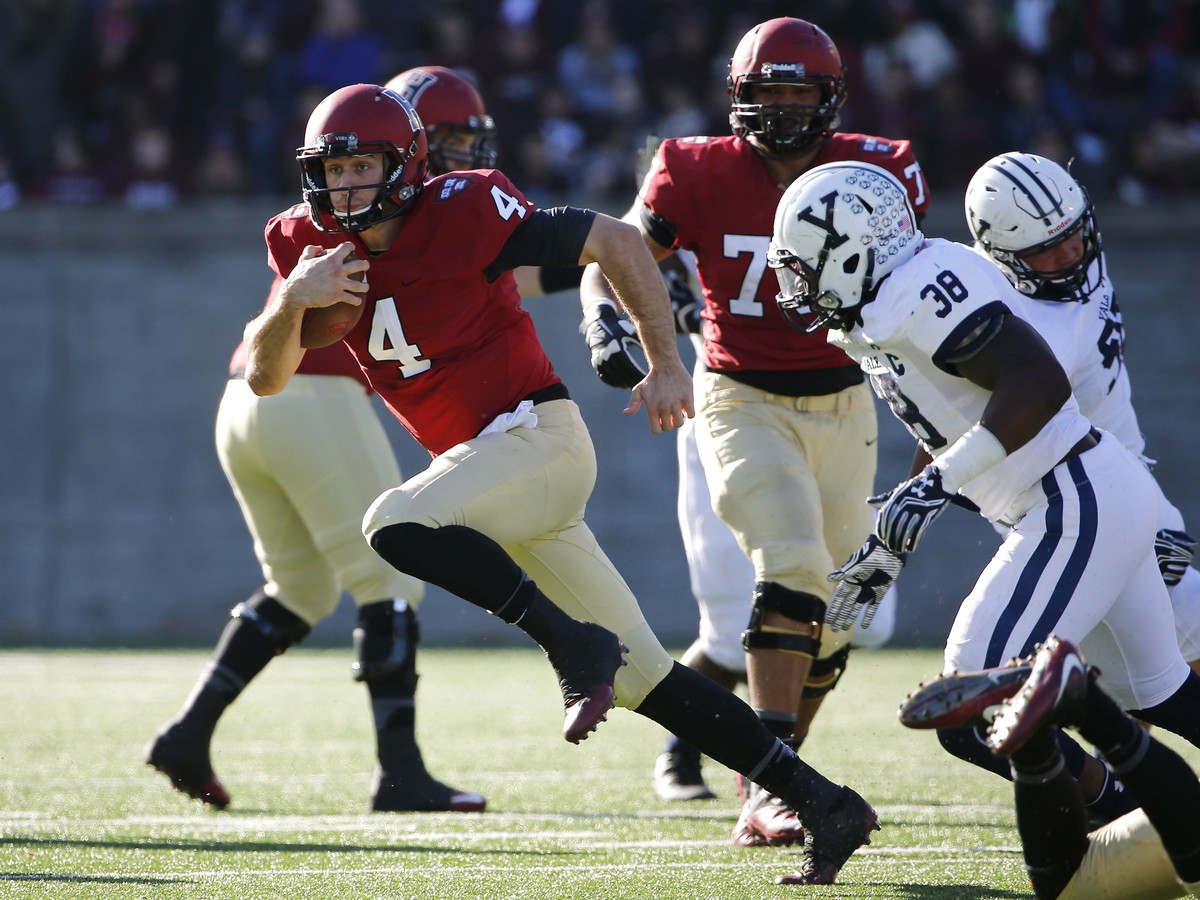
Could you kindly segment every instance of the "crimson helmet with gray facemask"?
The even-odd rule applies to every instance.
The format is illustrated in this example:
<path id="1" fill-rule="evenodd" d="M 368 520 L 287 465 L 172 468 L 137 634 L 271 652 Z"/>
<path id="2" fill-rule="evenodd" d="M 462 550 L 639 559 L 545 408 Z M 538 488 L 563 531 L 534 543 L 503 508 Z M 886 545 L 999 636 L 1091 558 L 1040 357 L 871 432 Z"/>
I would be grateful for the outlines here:
<path id="1" fill-rule="evenodd" d="M 758 24 L 741 39 L 730 61 L 727 85 L 732 102 L 730 122 L 733 133 L 744 139 L 753 136 L 752 145 L 766 156 L 781 159 L 802 157 L 826 139 L 836 127 L 839 111 L 846 98 L 845 70 L 837 47 L 826 33 L 816 26 L 802 19 L 781 17 Z M 760 84 L 785 84 L 816 85 L 821 89 L 821 98 L 816 104 L 766 104 L 751 100 L 752 87 Z"/>
<path id="2" fill-rule="evenodd" d="M 428 157 L 425 129 L 413 107 L 397 93 L 378 85 L 359 84 L 342 88 L 327 96 L 312 112 L 306 129 L 305 144 L 295 154 L 301 170 L 302 193 L 314 225 L 324 232 L 361 232 L 383 221 L 401 215 L 419 195 L 427 175 Z M 380 182 L 333 189 L 327 186 L 324 163 L 330 157 L 370 155 L 377 153 L 384 156 L 384 179 Z M 340 213 L 330 197 L 338 191 L 349 194 L 346 210 Z"/>

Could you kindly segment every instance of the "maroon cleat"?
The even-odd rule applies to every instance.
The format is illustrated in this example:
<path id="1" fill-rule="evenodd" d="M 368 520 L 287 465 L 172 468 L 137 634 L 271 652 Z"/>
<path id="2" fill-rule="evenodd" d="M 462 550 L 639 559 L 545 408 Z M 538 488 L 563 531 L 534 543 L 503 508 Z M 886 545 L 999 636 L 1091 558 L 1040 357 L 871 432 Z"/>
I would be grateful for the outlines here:
<path id="1" fill-rule="evenodd" d="M 625 657 L 628 648 L 611 632 L 595 623 L 582 622 L 580 634 L 566 644 L 564 648 L 546 653 L 557 675 L 564 700 L 563 738 L 576 744 L 588 737 L 607 716 L 607 712 L 613 707 L 616 697 L 613 685 L 617 670 L 628 663 Z"/>
<path id="2" fill-rule="evenodd" d="M 840 793 L 829 810 L 818 821 L 809 823 L 804 843 L 805 859 L 801 870 L 790 875 L 779 876 L 775 880 L 777 884 L 792 885 L 833 885 L 842 867 L 859 847 L 870 843 L 870 834 L 881 827 L 877 814 L 871 806 L 853 790 L 843 786 Z"/>
<path id="3" fill-rule="evenodd" d="M 753 782 L 742 779 L 739 785 L 739 792 L 744 794 L 741 811 L 732 835 L 734 845 L 747 847 L 768 846 L 786 846 L 805 842 L 805 830 L 796 813 L 786 802 Z"/>
<path id="4" fill-rule="evenodd" d="M 1026 743 L 1031 736 L 1045 726 L 1078 723 L 1090 679 L 1100 673 L 1093 667 L 1089 666 L 1075 646 L 1064 639 L 1052 635 L 1036 650 L 1032 673 L 1019 692 L 1002 706 L 989 728 L 987 743 L 996 755 L 1009 757 Z"/>
<path id="5" fill-rule="evenodd" d="M 921 686 L 907 696 L 901 704 L 898 713 L 901 724 L 913 729 L 936 729 L 987 725 L 998 711 L 1002 703 L 1017 693 L 1033 670 L 1032 659 L 1014 660 L 1005 666 L 968 673 L 954 673 L 940 676 Z"/>
<path id="6" fill-rule="evenodd" d="M 146 764 L 167 776 L 175 789 L 186 795 L 218 810 L 225 809 L 232 799 L 213 771 L 207 745 L 194 745 L 182 738 L 179 727 L 175 725 L 161 731 L 146 749 Z"/>

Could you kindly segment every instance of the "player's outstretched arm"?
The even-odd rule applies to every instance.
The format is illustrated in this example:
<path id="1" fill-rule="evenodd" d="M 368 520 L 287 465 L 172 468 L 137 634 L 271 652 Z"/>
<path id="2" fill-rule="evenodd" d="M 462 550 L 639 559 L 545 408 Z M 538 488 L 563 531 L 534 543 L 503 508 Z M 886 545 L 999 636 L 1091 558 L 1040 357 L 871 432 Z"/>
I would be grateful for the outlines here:
<path id="1" fill-rule="evenodd" d="M 675 337 L 675 323 L 666 287 L 661 273 L 638 228 L 609 216 L 598 214 L 594 220 L 583 250 L 582 262 L 599 264 L 585 271 L 582 292 L 586 306 L 588 289 L 596 289 L 601 296 L 610 296 L 609 287 L 634 324 L 649 366 L 647 377 L 634 387 L 626 414 L 632 414 L 645 407 L 653 434 L 671 430 L 682 425 L 684 418 L 694 415 L 691 378 L 680 357 Z M 602 291 L 599 282 L 607 282 Z"/>

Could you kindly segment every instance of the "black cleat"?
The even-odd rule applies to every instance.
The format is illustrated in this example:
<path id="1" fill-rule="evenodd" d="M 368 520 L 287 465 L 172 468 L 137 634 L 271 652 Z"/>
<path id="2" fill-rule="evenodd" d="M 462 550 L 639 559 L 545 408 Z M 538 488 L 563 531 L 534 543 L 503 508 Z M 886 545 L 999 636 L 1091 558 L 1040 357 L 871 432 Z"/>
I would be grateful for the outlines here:
<path id="1" fill-rule="evenodd" d="M 483 812 L 486 807 L 486 800 L 481 794 L 455 789 L 439 782 L 427 773 L 423 772 L 416 776 L 376 771 L 370 809 L 375 812 Z"/>
<path id="2" fill-rule="evenodd" d="M 705 783 L 702 776 L 700 754 L 696 752 L 677 752 L 663 751 L 656 760 L 653 783 L 657 796 L 664 801 L 689 801 L 715 799 L 716 795 Z"/>
<path id="3" fill-rule="evenodd" d="M 616 698 L 613 685 L 617 670 L 627 663 L 624 654 L 628 652 L 624 644 L 611 632 L 595 623 L 581 622 L 579 633 L 554 652 L 547 651 L 547 655 L 557 675 L 564 700 L 564 714 L 563 735 L 568 742 L 578 743 L 588 737 L 606 717 Z"/>
<path id="4" fill-rule="evenodd" d="M 776 878 L 776 884 L 833 885 L 842 867 L 859 847 L 870 843 L 870 834 L 881 828 L 877 813 L 865 800 L 850 788 L 843 786 L 832 806 L 817 820 L 807 823 L 804 845 L 805 861 L 800 871 Z"/>
<path id="5" fill-rule="evenodd" d="M 174 724 L 161 731 L 146 748 L 146 764 L 167 776 L 175 788 L 182 793 L 218 810 L 224 809 L 231 803 L 231 797 L 213 771 L 207 743 L 185 739 L 180 724 Z"/>

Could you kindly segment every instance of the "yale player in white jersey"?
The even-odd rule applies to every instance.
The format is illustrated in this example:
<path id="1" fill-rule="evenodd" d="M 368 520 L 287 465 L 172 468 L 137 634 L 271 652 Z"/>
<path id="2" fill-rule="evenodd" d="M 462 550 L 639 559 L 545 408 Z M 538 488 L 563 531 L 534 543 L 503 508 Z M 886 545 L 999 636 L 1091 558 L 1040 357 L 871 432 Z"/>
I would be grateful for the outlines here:
<path id="1" fill-rule="evenodd" d="M 780 278 L 779 306 L 811 327 L 829 327 L 829 340 L 858 361 L 879 393 L 933 462 L 875 502 L 880 508 L 872 536 L 832 578 L 840 581 L 825 618 L 832 628 L 847 628 L 861 604 L 877 602 L 932 523 L 960 493 L 988 519 L 1009 526 L 1008 536 L 961 605 L 944 650 L 946 672 L 991 668 L 1010 658 L 1026 656 L 1052 632 L 1078 644 L 1103 674 L 1101 680 L 1127 709 L 1200 745 L 1200 678 L 1191 672 L 1176 646 L 1172 611 L 1153 551 L 1158 512 L 1155 486 L 1145 467 L 1112 436 L 1098 432 L 1081 413 L 1064 371 L 1036 330 L 1009 310 L 1015 291 L 999 270 L 964 245 L 923 237 L 901 185 L 885 169 L 848 161 L 816 167 L 789 186 L 778 207 L 769 261 Z"/>
<path id="2" fill-rule="evenodd" d="M 1131 400 L 1130 380 L 1124 362 L 1124 326 L 1103 252 L 1093 208 L 1085 190 L 1065 169 L 1049 159 L 1029 153 L 1009 152 L 990 159 L 975 173 L 966 191 L 965 211 L 976 250 L 995 263 L 1022 296 L 1013 310 L 1031 323 L 1048 342 L 1067 373 L 1082 411 L 1092 423 L 1112 434 L 1143 461 L 1145 444 Z M 1190 566 L 1195 542 L 1185 531 L 1182 514 L 1158 489 L 1159 529 L 1156 541 L 1158 564 L 1171 596 L 1179 648 L 1194 670 L 1200 671 L 1200 572 Z"/>

